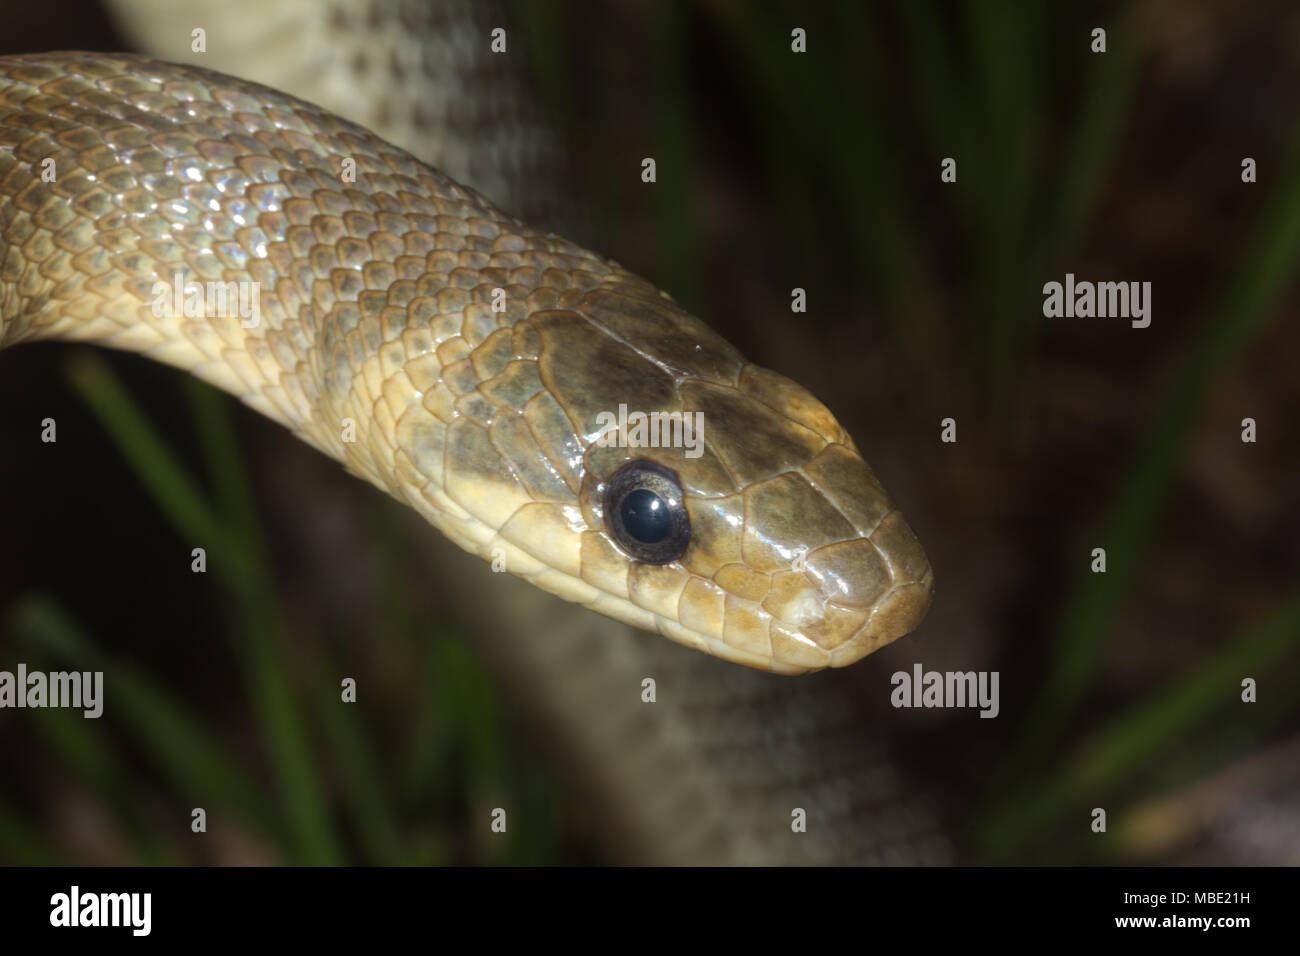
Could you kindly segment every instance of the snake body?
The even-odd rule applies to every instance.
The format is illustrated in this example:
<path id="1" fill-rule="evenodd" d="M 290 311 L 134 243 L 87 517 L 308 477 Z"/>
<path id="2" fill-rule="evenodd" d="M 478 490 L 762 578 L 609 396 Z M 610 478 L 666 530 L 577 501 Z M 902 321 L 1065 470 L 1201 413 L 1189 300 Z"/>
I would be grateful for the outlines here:
<path id="1" fill-rule="evenodd" d="M 915 537 L 847 436 L 823 405 L 792 381 L 757 367 L 643 280 L 562 238 L 537 232 L 366 131 L 295 98 L 207 71 L 127 56 L 52 54 L 0 60 L 0 344 L 53 337 L 125 348 L 180 367 L 228 391 L 412 507 L 456 543 L 573 602 L 730 660 L 790 674 L 847 664 L 911 629 L 928 608 L 931 571 Z M 607 491 L 619 469 L 635 459 L 672 474 L 691 526 L 684 553 L 672 560 L 637 560 L 614 535 Z M 622 409 L 702 420 L 704 448 L 645 447 L 632 433 L 607 442 L 607 418 Z M 185 301 L 206 285 L 256 288 L 260 316 Z"/>
<path id="2" fill-rule="evenodd" d="M 129 349 L 186 370 L 236 396 L 413 508 L 458 545 L 567 600 L 727 660 L 786 674 L 848 664 L 911 629 L 928 608 L 932 577 L 922 549 L 843 429 L 811 393 L 751 363 L 663 294 L 617 265 L 554 235 L 534 230 L 369 132 L 292 96 L 208 71 L 125 55 L 63 53 L 0 58 L 0 346 L 41 339 L 64 339 Z M 606 515 L 608 485 L 632 461 L 668 471 L 679 485 L 690 533 L 685 552 L 670 562 L 638 562 L 611 534 Z M 701 413 L 705 424 L 703 451 L 601 444 L 600 416 L 622 406 L 648 413 Z M 257 325 L 240 316 L 159 308 L 158 284 L 255 283 L 261 294 Z M 787 724 L 793 722 L 788 694 L 774 704 Z M 738 696 L 760 711 L 765 690 Z M 900 840 L 910 827 L 895 819 Z"/>

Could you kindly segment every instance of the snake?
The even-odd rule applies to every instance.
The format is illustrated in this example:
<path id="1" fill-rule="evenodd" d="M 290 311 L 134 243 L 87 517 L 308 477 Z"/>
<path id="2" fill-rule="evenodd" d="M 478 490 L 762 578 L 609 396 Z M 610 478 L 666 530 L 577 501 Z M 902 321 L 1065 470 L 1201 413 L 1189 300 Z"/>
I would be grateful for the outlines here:
<path id="1" fill-rule="evenodd" d="M 607 258 L 524 222 L 364 128 L 288 94 L 213 71 L 127 54 L 69 52 L 0 57 L 0 347 L 56 339 L 122 349 L 177 367 L 233 395 L 415 511 L 456 545 L 548 593 L 732 664 L 793 676 L 848 665 L 916 628 L 929 609 L 934 576 L 916 536 L 846 431 L 808 389 L 750 361 L 664 293 Z M 680 440 L 647 442 L 631 420 L 661 424 Z"/>

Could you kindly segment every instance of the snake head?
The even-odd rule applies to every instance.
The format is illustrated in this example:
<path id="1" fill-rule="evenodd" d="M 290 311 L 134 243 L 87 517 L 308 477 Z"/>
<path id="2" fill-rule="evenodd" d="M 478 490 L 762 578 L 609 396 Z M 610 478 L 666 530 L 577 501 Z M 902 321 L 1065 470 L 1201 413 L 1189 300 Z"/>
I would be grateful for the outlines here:
<path id="1" fill-rule="evenodd" d="M 514 248 L 493 253 L 492 264 L 519 284 L 513 314 L 490 311 L 491 283 L 459 293 L 446 312 L 407 336 L 405 365 L 364 403 L 384 397 L 397 451 L 386 462 L 390 441 L 379 442 L 373 479 L 390 487 L 463 547 L 566 599 L 718 657 L 760 669 L 792 674 L 849 664 L 916 627 L 930 607 L 931 571 L 921 546 L 847 434 L 821 402 L 791 380 L 746 362 L 733 347 L 646 282 L 574 245 L 526 231 Z M 452 282 L 451 273 L 429 281 L 435 288 Z"/>
<path id="2" fill-rule="evenodd" d="M 539 361 L 543 380 L 568 414 L 583 447 L 583 472 L 579 498 L 585 527 L 579 545 L 582 578 L 601 593 L 589 606 L 720 658 L 780 673 L 802 673 L 851 663 L 916 628 L 930 607 L 932 574 L 922 546 L 850 438 L 822 403 L 794 381 L 744 361 L 730 345 L 660 294 L 603 290 L 588 293 L 579 309 L 533 316 L 542 345 Z"/>

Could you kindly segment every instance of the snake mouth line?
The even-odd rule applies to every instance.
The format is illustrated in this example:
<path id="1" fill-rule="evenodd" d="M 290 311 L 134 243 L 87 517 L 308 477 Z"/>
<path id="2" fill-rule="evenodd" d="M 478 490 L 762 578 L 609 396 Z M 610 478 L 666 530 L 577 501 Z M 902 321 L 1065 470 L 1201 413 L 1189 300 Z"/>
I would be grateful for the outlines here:
<path id="1" fill-rule="evenodd" d="M 928 615 L 933 587 L 933 573 L 928 569 L 921 580 L 897 585 L 874 607 L 861 627 L 838 647 L 827 649 L 804 637 L 798 643 L 807 659 L 797 661 L 793 656 L 777 654 L 769 642 L 769 653 L 762 654 L 728 643 L 722 638 L 699 633 L 667 619 L 656 618 L 656 628 L 660 634 L 686 646 L 726 661 L 785 676 L 799 676 L 830 668 L 841 668 L 855 663 L 871 653 L 912 632 Z"/>

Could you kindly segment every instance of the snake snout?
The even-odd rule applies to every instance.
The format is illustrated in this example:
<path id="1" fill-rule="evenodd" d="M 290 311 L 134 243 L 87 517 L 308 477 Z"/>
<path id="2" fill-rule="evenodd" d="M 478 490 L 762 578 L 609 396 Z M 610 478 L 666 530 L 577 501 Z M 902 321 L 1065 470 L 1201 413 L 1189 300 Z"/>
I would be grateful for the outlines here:
<path id="1" fill-rule="evenodd" d="M 845 666 L 915 629 L 930 609 L 932 575 L 923 549 L 897 511 L 892 511 L 871 534 L 837 542 L 815 549 L 786 573 L 775 575 L 763 608 L 772 615 L 772 647 L 775 669 L 803 670 Z"/>
<path id="2" fill-rule="evenodd" d="M 873 549 L 889 570 L 890 581 L 883 590 L 873 592 L 868 586 L 851 587 L 847 595 L 836 602 L 852 607 L 855 602 L 867 602 L 864 608 L 866 616 L 860 627 L 846 640 L 830 649 L 830 666 L 837 667 L 851 664 L 881 647 L 909 633 L 919 625 L 927 614 L 931 603 L 933 576 L 928 560 L 919 542 L 898 511 L 891 513 L 870 537 L 847 543 L 853 550 L 862 552 L 865 559 L 867 548 Z M 838 575 L 831 578 L 831 584 L 841 584 L 846 576 Z M 849 585 L 855 584 L 852 577 L 848 576 Z M 871 560 L 863 560 L 866 566 L 872 565 Z"/>

